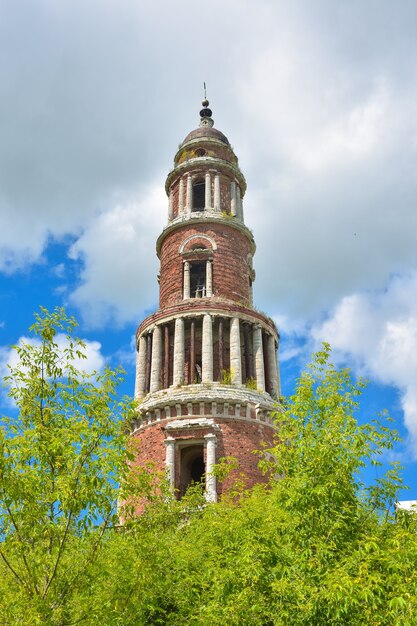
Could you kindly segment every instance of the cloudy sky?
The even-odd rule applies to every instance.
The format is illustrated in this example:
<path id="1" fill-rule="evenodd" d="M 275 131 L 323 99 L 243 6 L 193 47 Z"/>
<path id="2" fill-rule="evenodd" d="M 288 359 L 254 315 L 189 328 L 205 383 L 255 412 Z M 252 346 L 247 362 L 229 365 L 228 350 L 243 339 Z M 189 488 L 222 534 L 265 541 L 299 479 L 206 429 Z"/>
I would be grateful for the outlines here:
<path id="1" fill-rule="evenodd" d="M 122 362 L 127 370 L 126 392 L 133 391 L 132 337 L 137 324 L 157 303 L 155 240 L 168 218 L 164 184 L 179 142 L 198 124 L 203 81 L 207 83 L 215 125 L 230 138 L 249 186 L 244 203 L 246 221 L 257 239 L 255 303 L 276 319 L 282 335 L 281 358 L 285 392 L 290 394 L 296 373 L 323 339 L 331 342 L 336 360 L 371 380 L 361 419 L 373 418 L 373 412 L 388 407 L 404 440 L 393 455 L 404 463 L 409 498 L 417 496 L 417 39 L 417 3 L 413 0 L 235 0 L 212 0 L 206 4 L 188 0 L 0 0 L 0 371 L 9 357 L 9 345 L 25 335 L 35 309 L 63 304 L 80 319 L 80 334 L 88 340 L 89 354 L 95 365 Z"/>

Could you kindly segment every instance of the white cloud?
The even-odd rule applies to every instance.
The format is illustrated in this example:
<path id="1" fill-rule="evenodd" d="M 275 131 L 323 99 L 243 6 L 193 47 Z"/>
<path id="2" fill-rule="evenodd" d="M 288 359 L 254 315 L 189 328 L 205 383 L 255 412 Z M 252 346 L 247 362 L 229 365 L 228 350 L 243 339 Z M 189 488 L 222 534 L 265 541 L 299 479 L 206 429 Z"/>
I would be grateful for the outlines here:
<path id="1" fill-rule="evenodd" d="M 265 37 L 251 55 L 247 72 L 239 77 L 242 125 L 245 131 L 242 156 L 247 162 L 248 193 L 245 204 L 247 223 L 254 227 L 258 250 L 255 260 L 258 279 L 255 284 L 256 300 L 263 309 L 299 318 L 312 319 L 346 295 L 359 289 L 382 287 L 392 273 L 417 268 L 417 178 L 415 174 L 417 158 L 416 83 L 410 84 L 405 75 L 417 76 L 417 42 L 409 27 L 402 23 L 402 45 L 398 48 L 385 41 L 383 32 L 390 22 L 394 30 L 399 19 L 383 2 L 380 6 L 382 17 L 372 25 L 372 40 L 364 41 L 364 26 L 357 23 L 359 12 L 347 7 L 343 29 L 338 21 L 341 4 L 335 3 L 324 16 L 322 2 L 313 7 L 324 20 L 319 25 L 306 3 L 298 3 L 307 11 L 298 24 L 290 20 L 276 36 Z M 278 269 L 272 282 L 268 269 L 272 262 Z M 361 15 L 365 25 L 372 17 L 365 10 Z M 416 9 L 407 4 L 406 11 L 416 16 Z M 350 40 L 351 53 L 345 54 Z M 363 48 L 360 56 L 354 46 Z M 272 19 L 271 30 L 277 25 Z"/>
<path id="2" fill-rule="evenodd" d="M 145 180 L 151 173 L 161 169 L 160 150 L 164 153 L 165 139 L 159 129 L 166 104 L 163 94 L 174 75 L 155 81 L 158 65 L 166 61 L 153 57 L 163 41 L 148 24 L 155 9 L 125 0 L 103 3 L 97 0 L 89 3 L 63 0 L 59 3 L 25 4 L 25 10 L 14 2 L 3 4 L 0 31 L 0 134 L 2 138 L 0 151 L 0 270 L 11 272 L 39 260 L 50 236 L 61 237 L 68 233 L 77 234 L 87 225 L 96 211 L 109 209 L 115 192 L 127 197 L 141 178 Z M 168 152 L 161 162 L 169 162 Z"/>
<path id="3" fill-rule="evenodd" d="M 106 359 L 101 352 L 101 344 L 97 341 L 83 340 L 85 346 L 82 351 L 86 358 L 82 358 L 75 356 L 72 362 L 73 366 L 81 372 L 89 374 L 102 371 L 106 363 Z M 0 378 L 2 379 L 10 373 L 10 367 L 14 368 L 18 366 L 20 361 L 17 351 L 12 348 L 0 346 Z M 65 334 L 58 333 L 54 338 L 54 342 L 58 345 L 58 353 L 63 354 L 68 347 L 68 340 Z M 41 346 L 40 340 L 23 336 L 16 342 L 16 345 L 29 344 L 27 345 Z"/>
<path id="4" fill-rule="evenodd" d="M 410 435 L 410 442 L 417 457 L 417 272 L 412 275 L 392 278 L 386 289 L 371 293 L 360 293 L 344 297 L 331 313 L 327 320 L 313 328 L 312 336 L 315 341 L 329 341 L 337 357 L 352 364 L 358 372 L 377 381 L 397 387 L 401 393 L 401 403 L 404 414 L 404 423 Z"/>
<path id="5" fill-rule="evenodd" d="M 63 0 L 57 4 L 48 1 L 21 9 L 19 3 L 5 3 L 0 26 L 0 222 L 0 269 L 10 272 L 41 259 L 49 237 L 61 237 L 70 232 L 77 240 L 70 254 L 85 261 L 80 284 L 70 298 L 92 324 L 131 320 L 156 301 L 154 241 L 165 219 L 166 200 L 161 191 L 178 143 L 198 122 L 198 102 L 203 78 L 207 83 L 216 125 L 232 140 L 248 183 L 245 211 L 248 226 L 254 229 L 258 250 L 256 260 L 255 304 L 272 314 L 309 323 L 349 293 L 383 287 L 392 273 L 405 273 L 417 269 L 417 121 L 415 114 L 417 76 L 416 1 L 403 0 L 400 11 L 392 2 L 366 3 L 297 0 L 293 2 L 234 0 L 213 0 L 202 27 L 200 7 L 193 1 L 141 3 L 125 0 L 99 1 Z M 201 58 L 207 58 L 205 77 L 201 76 Z M 182 36 L 186 15 L 187 37 Z"/>
<path id="6" fill-rule="evenodd" d="M 305 319 L 297 318 L 277 314 L 273 318 L 280 334 L 283 334 L 283 340 L 280 341 L 279 352 L 279 359 L 280 363 L 307 356 L 306 347 L 306 338 L 309 334 L 309 326 Z"/>
<path id="7" fill-rule="evenodd" d="M 157 279 L 157 259 L 155 251 L 155 242 L 166 218 L 167 206 L 167 199 L 163 186 L 151 186 L 136 200 L 123 205 L 119 204 L 101 214 L 91 222 L 82 235 L 71 248 L 70 254 L 72 258 L 83 258 L 84 266 L 81 277 L 82 283 L 71 295 L 71 302 L 81 309 L 85 322 L 90 325 L 101 325 L 113 318 L 120 323 L 138 319 L 145 307 L 156 303 Z"/>
<path id="8" fill-rule="evenodd" d="M 57 278 L 61 278 L 61 279 L 65 277 L 65 264 L 63 263 L 61 263 L 52 268 L 52 272 Z"/>

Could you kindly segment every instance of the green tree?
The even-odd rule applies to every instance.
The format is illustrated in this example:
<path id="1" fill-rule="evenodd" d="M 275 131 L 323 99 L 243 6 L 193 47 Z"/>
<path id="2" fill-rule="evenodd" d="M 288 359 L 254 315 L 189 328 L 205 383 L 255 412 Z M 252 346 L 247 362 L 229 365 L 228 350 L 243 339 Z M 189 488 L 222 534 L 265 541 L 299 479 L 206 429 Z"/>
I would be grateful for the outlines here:
<path id="1" fill-rule="evenodd" d="M 217 504 L 205 504 L 198 484 L 180 502 L 168 497 L 163 478 L 151 468 L 131 471 L 122 425 L 130 408 L 124 403 L 119 405 L 115 394 L 119 374 L 108 371 L 101 375 L 88 376 L 76 370 L 73 361 L 83 353 L 82 343 L 72 337 L 74 323 L 61 312 L 38 315 L 33 330 L 38 340 L 19 347 L 20 364 L 10 372 L 7 383 L 20 415 L 14 419 L 3 419 L 0 461 L 0 623 L 9 626 L 39 624 L 43 626 L 97 625 L 110 626 L 170 625 L 219 626 L 414 626 L 417 622 L 417 516 L 392 510 L 401 481 L 396 464 L 372 486 L 362 484 L 360 474 L 365 465 L 380 463 L 378 458 L 396 442 L 397 434 L 377 421 L 361 425 L 355 417 L 364 383 L 354 381 L 347 370 L 337 371 L 330 362 L 328 346 L 315 356 L 311 367 L 299 378 L 295 393 L 276 414 L 277 434 L 273 447 L 260 453 L 262 466 L 270 474 L 269 484 L 244 491 L 238 485 Z M 118 524 L 116 501 L 120 481 L 123 486 L 124 524 Z M 55 334 L 59 331 L 69 335 L 64 348 L 59 348 Z M 134 515 L 137 500 L 148 503 L 140 516 Z M 219 465 L 219 481 L 228 463 Z"/>
<path id="2" fill-rule="evenodd" d="M 66 625 L 84 622 L 83 610 L 88 610 L 92 576 L 100 578 L 98 567 L 108 530 L 118 523 L 117 510 L 118 482 L 126 467 L 124 455 L 126 440 L 122 426 L 129 409 L 128 403 L 118 401 L 116 392 L 121 372 L 106 368 L 103 373 L 87 374 L 75 366 L 86 358 L 84 343 L 74 336 L 75 321 L 67 317 L 63 308 L 51 313 L 42 308 L 30 330 L 34 338 L 14 347 L 18 355 L 18 365 L 11 368 L 5 381 L 9 395 L 17 408 L 17 417 L 1 417 L 0 459 L 0 624 L 17 624 Z M 58 333 L 66 339 L 57 343 Z"/>
<path id="3" fill-rule="evenodd" d="M 125 558 L 115 557 L 113 575 L 119 587 L 107 578 L 106 598 L 112 588 L 114 595 L 107 613 L 107 624 L 166 624 L 170 625 L 353 626 L 413 625 L 417 623 L 417 521 L 411 514 L 394 515 L 392 507 L 400 482 L 396 465 L 370 488 L 361 483 L 360 473 L 365 464 L 379 463 L 378 457 L 396 442 L 397 434 L 377 421 L 360 426 L 355 417 L 364 383 L 353 381 L 348 370 L 337 371 L 329 361 L 329 348 L 325 346 L 299 381 L 294 395 L 276 416 L 278 431 L 275 445 L 263 453 L 263 467 L 272 474 L 269 485 L 241 493 L 237 500 L 233 495 L 214 505 L 198 506 L 188 503 L 153 503 L 145 514 L 123 531 L 118 548 Z"/>

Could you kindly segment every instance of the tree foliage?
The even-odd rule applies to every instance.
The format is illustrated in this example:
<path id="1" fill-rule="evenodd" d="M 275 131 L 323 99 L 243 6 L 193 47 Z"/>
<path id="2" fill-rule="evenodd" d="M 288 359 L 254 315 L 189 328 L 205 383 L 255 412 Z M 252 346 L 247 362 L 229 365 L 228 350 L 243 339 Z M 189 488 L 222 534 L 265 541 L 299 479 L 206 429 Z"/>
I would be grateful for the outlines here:
<path id="1" fill-rule="evenodd" d="M 129 572 L 138 572 L 135 582 L 131 581 L 132 596 L 125 608 L 121 624 L 132 624 L 282 625 L 410 625 L 416 623 L 417 593 L 417 521 L 411 514 L 395 515 L 392 508 L 396 492 L 401 483 L 396 465 L 370 488 L 362 484 L 359 473 L 366 463 L 379 463 L 378 457 L 394 445 L 397 434 L 376 421 L 360 426 L 355 417 L 364 382 L 353 382 L 348 370 L 336 371 L 329 361 L 329 348 L 325 346 L 299 381 L 294 395 L 277 415 L 278 434 L 274 446 L 263 452 L 263 466 L 273 476 L 267 486 L 260 486 L 202 509 L 183 502 L 171 507 L 152 506 L 126 533 L 131 543 Z M 117 575 L 119 582 L 123 574 L 119 569 Z"/>
<path id="2" fill-rule="evenodd" d="M 91 378 L 74 370 L 74 356 L 83 349 L 77 340 L 69 339 L 67 352 L 58 349 L 53 336 L 63 326 L 71 337 L 72 321 L 57 313 L 39 315 L 33 329 L 42 342 L 19 347 L 21 362 L 11 373 L 8 382 L 20 416 L 15 420 L 5 420 L 1 460 L 0 624 L 137 626 L 143 624 L 191 625 L 306 626 L 412 625 L 417 623 L 417 520 L 415 515 L 392 510 L 400 480 L 397 465 L 371 486 L 362 484 L 360 471 L 392 447 L 398 436 L 378 420 L 361 426 L 355 417 L 364 383 L 353 381 L 348 370 L 337 371 L 330 363 L 327 345 L 298 382 L 295 393 L 276 414 L 277 436 L 273 446 L 261 452 L 261 464 L 271 477 L 268 484 L 244 491 L 237 487 L 218 504 L 205 504 L 198 485 L 179 501 L 168 498 L 162 476 L 126 473 L 125 438 L 120 424 L 127 408 L 116 404 L 114 375 L 109 371 Z M 117 482 L 120 478 L 126 487 L 124 498 L 146 497 L 148 504 L 139 518 L 126 512 L 123 526 L 118 523 L 116 507 Z M 228 466 L 224 462 L 219 468 L 219 478 Z"/>
<path id="3" fill-rule="evenodd" d="M 128 405 L 118 402 L 116 391 L 121 374 L 106 368 L 102 374 L 80 371 L 75 364 L 86 358 L 84 343 L 73 336 L 75 322 L 59 309 L 52 314 L 42 309 L 31 329 L 34 338 L 15 347 L 19 364 L 11 369 L 5 381 L 10 396 L 17 409 L 17 416 L 1 418 L 0 453 L 0 505 L 1 619 L 3 624 L 70 624 L 69 616 L 77 612 L 79 593 L 85 594 L 90 585 L 90 578 L 107 530 L 117 522 L 117 481 L 123 466 L 123 452 L 126 440 L 120 425 Z M 64 346 L 57 344 L 56 337 L 58 332 L 66 334 Z"/>

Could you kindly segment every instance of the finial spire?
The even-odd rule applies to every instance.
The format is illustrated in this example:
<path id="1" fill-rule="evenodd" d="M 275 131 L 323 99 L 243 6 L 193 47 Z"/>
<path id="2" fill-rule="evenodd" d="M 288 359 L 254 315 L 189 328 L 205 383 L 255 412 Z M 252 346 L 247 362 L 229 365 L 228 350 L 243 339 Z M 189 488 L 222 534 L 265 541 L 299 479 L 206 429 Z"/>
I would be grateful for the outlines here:
<path id="1" fill-rule="evenodd" d="M 208 108 L 209 104 L 206 94 L 206 84 L 204 81 L 204 98 L 202 102 L 203 108 L 200 112 L 200 127 L 205 126 L 212 127 L 214 123 L 212 117 L 212 111 Z"/>

